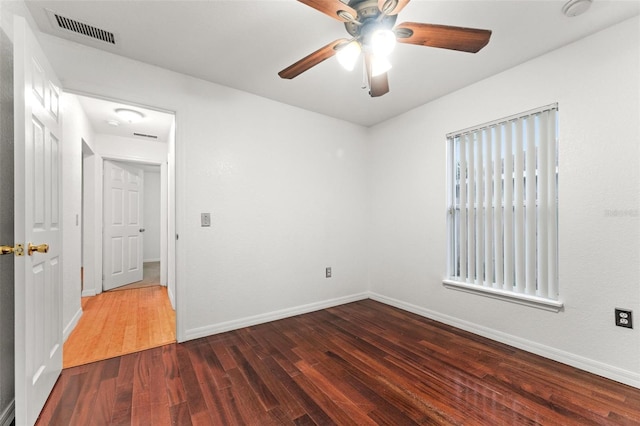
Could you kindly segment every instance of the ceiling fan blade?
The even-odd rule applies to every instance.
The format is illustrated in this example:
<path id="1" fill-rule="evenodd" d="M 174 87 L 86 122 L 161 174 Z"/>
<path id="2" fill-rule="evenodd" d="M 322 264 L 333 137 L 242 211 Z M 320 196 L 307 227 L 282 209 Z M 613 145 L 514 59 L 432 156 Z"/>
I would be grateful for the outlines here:
<path id="1" fill-rule="evenodd" d="M 284 79 L 292 79 L 316 65 L 336 54 L 336 50 L 333 48 L 342 43 L 349 41 L 345 39 L 338 39 L 317 50 L 309 55 L 291 65 L 278 73 L 279 76 Z"/>
<path id="2" fill-rule="evenodd" d="M 298 0 L 298 1 L 311 7 L 333 18 L 342 22 L 348 22 L 356 19 L 357 15 L 357 11 L 338 0 Z M 347 15 L 340 12 L 345 12 L 351 16 L 350 20 Z"/>
<path id="3" fill-rule="evenodd" d="M 371 97 L 378 97 L 383 95 L 389 92 L 388 76 L 386 72 L 382 74 L 376 76 L 372 76 L 372 65 L 371 54 L 365 54 L 365 65 L 369 87 L 370 91 L 369 92 Z"/>
<path id="4" fill-rule="evenodd" d="M 398 42 L 448 49 L 466 52 L 475 53 L 488 44 L 492 31 L 486 30 L 460 27 L 408 22 L 397 25 L 394 29 Z"/>
<path id="5" fill-rule="evenodd" d="M 378 0 L 378 9 L 386 15 L 396 15 L 408 4 L 410 0 Z"/>

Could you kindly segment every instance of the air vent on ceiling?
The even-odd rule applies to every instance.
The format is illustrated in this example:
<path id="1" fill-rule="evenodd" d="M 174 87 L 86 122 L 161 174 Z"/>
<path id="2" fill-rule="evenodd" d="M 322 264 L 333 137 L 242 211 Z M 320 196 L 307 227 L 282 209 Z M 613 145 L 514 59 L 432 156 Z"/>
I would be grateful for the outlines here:
<path id="1" fill-rule="evenodd" d="M 63 16 L 52 11 L 48 11 L 50 18 L 54 18 L 51 20 L 56 23 L 59 28 L 63 29 L 104 42 L 115 45 L 116 43 L 114 33 L 107 31 L 85 23 Z"/>
<path id="2" fill-rule="evenodd" d="M 158 136 L 134 132 L 133 135 L 136 136 L 148 138 L 154 139 L 158 139 Z"/>

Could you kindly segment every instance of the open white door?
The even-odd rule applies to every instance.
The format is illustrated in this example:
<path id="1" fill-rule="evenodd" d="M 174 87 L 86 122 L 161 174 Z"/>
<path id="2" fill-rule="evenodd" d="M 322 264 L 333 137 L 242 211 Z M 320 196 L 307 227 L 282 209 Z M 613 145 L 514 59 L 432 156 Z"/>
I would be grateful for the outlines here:
<path id="1" fill-rule="evenodd" d="M 15 258 L 15 375 L 16 424 L 33 426 L 62 369 L 61 268 L 61 235 L 60 160 L 61 118 L 59 105 L 60 87 L 44 54 L 23 17 L 14 17 L 15 149 L 15 193 L 14 197 L 15 221 L 15 242 L 24 244 L 22 257 L 18 253 Z"/>
<path id="2" fill-rule="evenodd" d="M 103 271 L 104 275 L 103 290 L 108 290 L 134 282 L 143 280 L 143 241 L 144 229 L 143 225 L 144 173 L 142 169 L 126 164 L 104 160 L 104 226 Z"/>

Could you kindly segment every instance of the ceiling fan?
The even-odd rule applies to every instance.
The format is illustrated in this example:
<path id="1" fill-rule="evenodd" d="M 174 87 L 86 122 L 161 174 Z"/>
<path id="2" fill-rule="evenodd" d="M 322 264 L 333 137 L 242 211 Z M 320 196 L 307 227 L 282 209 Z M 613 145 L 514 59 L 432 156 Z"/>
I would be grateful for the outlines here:
<path id="1" fill-rule="evenodd" d="M 389 91 L 387 71 L 392 67 L 387 58 L 397 42 L 475 53 L 488 44 L 492 31 L 478 29 L 421 23 L 405 22 L 394 27 L 399 12 L 408 4 L 410 0 L 350 0 L 343 2 L 339 0 L 297 0 L 343 23 L 352 39 L 341 38 L 330 43 L 291 65 L 278 73 L 281 78 L 292 79 L 329 58 L 335 55 L 342 66 L 349 70 L 353 69 L 361 53 L 364 53 L 364 64 L 371 98 L 381 96 Z"/>

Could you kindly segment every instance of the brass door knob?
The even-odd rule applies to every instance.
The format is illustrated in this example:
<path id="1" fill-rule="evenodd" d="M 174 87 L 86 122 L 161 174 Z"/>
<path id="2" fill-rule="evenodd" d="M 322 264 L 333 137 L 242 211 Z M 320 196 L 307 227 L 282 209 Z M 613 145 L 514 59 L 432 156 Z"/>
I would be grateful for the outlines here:
<path id="1" fill-rule="evenodd" d="M 31 256 L 34 252 L 43 253 L 48 253 L 49 248 L 48 244 L 44 244 L 34 245 L 30 243 L 29 242 L 28 249 L 28 254 Z"/>

